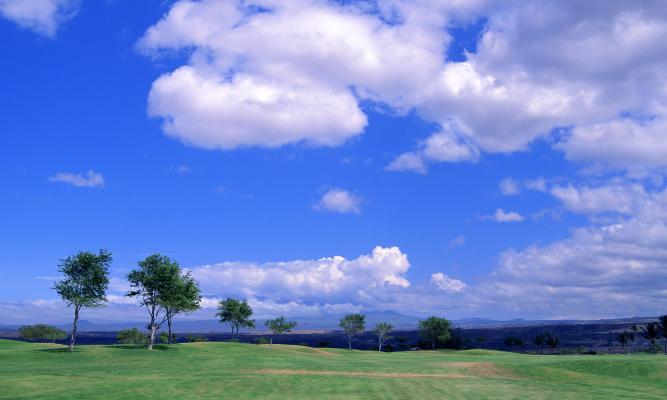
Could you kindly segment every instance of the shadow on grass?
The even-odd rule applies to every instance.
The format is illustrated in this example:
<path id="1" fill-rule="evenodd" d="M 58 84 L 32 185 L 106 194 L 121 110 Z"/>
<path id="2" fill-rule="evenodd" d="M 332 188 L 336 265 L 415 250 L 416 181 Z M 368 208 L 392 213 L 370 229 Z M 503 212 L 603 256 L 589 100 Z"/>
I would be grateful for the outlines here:
<path id="1" fill-rule="evenodd" d="M 68 353 L 68 348 L 66 347 L 62 347 L 64 348 L 54 348 L 42 349 L 38 349 L 32 350 L 36 352 L 56 353 Z M 74 353 L 78 352 L 80 351 L 75 348 Z"/>
<path id="2" fill-rule="evenodd" d="M 144 345 L 132 345 L 119 344 L 115 345 L 104 345 L 103 347 L 110 349 L 121 350 L 142 350 L 146 351 L 148 348 Z M 155 344 L 153 350 L 167 351 L 171 351 L 176 350 L 176 347 L 173 345 Z"/>

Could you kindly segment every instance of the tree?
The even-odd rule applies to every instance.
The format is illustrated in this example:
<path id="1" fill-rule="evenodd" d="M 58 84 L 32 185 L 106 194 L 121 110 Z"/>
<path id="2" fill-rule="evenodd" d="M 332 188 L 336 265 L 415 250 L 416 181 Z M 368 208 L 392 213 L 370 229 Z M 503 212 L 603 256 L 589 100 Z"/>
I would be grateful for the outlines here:
<path id="1" fill-rule="evenodd" d="M 292 321 L 287 321 L 284 316 L 280 316 L 279 318 L 267 320 L 264 325 L 272 331 L 269 343 L 271 347 L 272 345 L 274 336 L 280 334 L 286 333 L 291 331 L 297 324 L 296 322 Z"/>
<path id="2" fill-rule="evenodd" d="M 432 349 L 435 349 L 437 343 L 447 341 L 450 337 L 449 329 L 451 324 L 448 319 L 432 316 L 419 322 L 419 333 L 422 338 L 430 342 Z"/>
<path id="3" fill-rule="evenodd" d="M 98 254 L 87 252 L 80 252 L 61 261 L 58 271 L 64 274 L 64 279 L 56 283 L 54 288 L 67 305 L 74 307 L 74 319 L 68 351 L 73 352 L 75 344 L 77 328 L 80 312 L 83 307 L 90 308 L 103 306 L 106 302 L 106 292 L 109 282 L 109 267 L 112 261 L 111 253 L 101 249 Z"/>
<path id="4" fill-rule="evenodd" d="M 627 331 L 623 331 L 617 335 L 617 340 L 622 346 L 624 354 L 626 351 L 627 344 L 630 342 L 631 338 L 631 333 Z M 628 350 L 628 355 L 629 353 L 629 348 Z"/>
<path id="5" fill-rule="evenodd" d="M 127 277 L 132 289 L 126 295 L 130 297 L 135 297 L 139 298 L 141 306 L 145 307 L 149 315 L 149 323 L 147 327 L 149 331 L 148 346 L 148 350 L 152 350 L 156 339 L 156 333 L 167 319 L 167 314 L 165 306 L 165 300 L 172 294 L 176 287 L 181 276 L 178 264 L 167 257 L 159 254 L 153 254 L 138 263 L 139 268 L 130 272 Z"/>
<path id="6" fill-rule="evenodd" d="M 179 274 L 178 278 L 173 280 L 173 284 L 168 286 L 162 295 L 160 301 L 164 308 L 165 312 L 168 330 L 167 343 L 171 345 L 173 336 L 172 329 L 173 318 L 180 313 L 185 313 L 195 311 L 200 308 L 201 296 L 201 292 L 198 283 L 193 279 L 189 273 L 181 276 L 179 268 Z"/>
<path id="7" fill-rule="evenodd" d="M 232 298 L 228 298 L 219 302 L 218 307 L 218 313 L 215 315 L 219 317 L 219 322 L 224 323 L 226 322 L 231 324 L 233 334 L 239 335 L 239 329 L 242 327 L 253 328 L 255 327 L 254 320 L 250 319 L 253 313 L 252 309 L 246 300 L 241 301 Z"/>
<path id="8" fill-rule="evenodd" d="M 655 352 L 655 343 L 660 334 L 659 327 L 658 323 L 652 322 L 646 325 L 643 329 L 642 335 L 651 343 L 651 349 L 654 354 Z"/>
<path id="9" fill-rule="evenodd" d="M 541 333 L 533 337 L 532 341 L 539 349 L 541 355 L 543 352 L 543 348 L 545 344 L 546 340 L 548 334 L 544 333 Z"/>
<path id="10" fill-rule="evenodd" d="M 393 327 L 390 323 L 382 322 L 375 325 L 374 332 L 378 339 L 378 351 L 381 352 L 383 344 L 392 337 L 387 335 L 393 331 Z"/>
<path id="11" fill-rule="evenodd" d="M 553 351 L 559 344 L 559 340 L 557 337 L 550 335 L 552 334 L 547 334 L 545 339 L 545 343 L 550 349 L 553 353 Z"/>
<path id="12" fill-rule="evenodd" d="M 146 335 L 140 331 L 136 328 L 130 328 L 132 329 L 127 329 L 119 331 L 117 335 L 117 342 L 124 344 L 141 345 L 145 345 L 148 341 Z"/>
<path id="13" fill-rule="evenodd" d="M 486 340 L 487 339 L 483 336 L 479 336 L 474 339 L 480 344 L 480 348 L 484 348 L 484 344 Z"/>
<path id="14" fill-rule="evenodd" d="M 513 336 L 509 336 L 505 338 L 504 343 L 505 346 L 510 348 L 510 350 L 513 346 L 520 347 L 524 345 L 524 341 L 520 338 Z"/>
<path id="15" fill-rule="evenodd" d="M 19 329 L 19 336 L 25 340 L 46 341 L 50 341 L 54 343 L 57 340 L 61 340 L 67 338 L 67 333 L 63 330 L 57 328 L 53 326 L 42 324 L 36 324 L 38 325 L 24 326 Z"/>
<path id="16" fill-rule="evenodd" d="M 664 355 L 666 355 L 667 357 L 667 315 L 663 315 L 659 317 L 659 321 L 658 326 L 663 338 L 664 340 L 665 338 L 664 345 Z"/>
<path id="17" fill-rule="evenodd" d="M 348 347 L 350 351 L 351 349 L 352 341 L 354 336 L 361 333 L 365 330 L 365 320 L 366 316 L 362 314 L 347 314 L 340 320 L 339 325 L 342 329 L 348 338 Z"/>

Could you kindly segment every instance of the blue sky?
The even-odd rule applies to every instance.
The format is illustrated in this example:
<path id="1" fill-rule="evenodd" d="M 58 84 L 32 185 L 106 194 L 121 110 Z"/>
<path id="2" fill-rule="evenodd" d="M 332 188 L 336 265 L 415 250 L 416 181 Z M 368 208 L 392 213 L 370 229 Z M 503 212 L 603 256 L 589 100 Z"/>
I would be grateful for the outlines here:
<path id="1" fill-rule="evenodd" d="M 166 2 L 35 0 L 0 0 L 0 48 L 5 57 L 0 66 L 0 146 L 2 195 L 0 199 L 0 308 L 3 322 L 59 318 L 65 312 L 51 290 L 59 259 L 80 250 L 110 249 L 114 257 L 110 303 L 100 319 L 124 318 L 135 307 L 123 298 L 123 276 L 145 255 L 158 251 L 177 260 L 201 280 L 206 298 L 202 318 L 216 299 L 229 295 L 248 297 L 260 312 L 297 314 L 352 310 L 392 309 L 415 315 L 438 313 L 454 317 L 586 318 L 652 314 L 664 309 L 667 293 L 655 283 L 667 275 L 663 250 L 666 207 L 663 180 L 667 148 L 664 132 L 667 50 L 652 39 L 667 31 L 667 19 L 648 2 L 641 6 L 600 3 L 586 10 L 573 3 L 545 2 L 526 8 L 511 2 L 504 5 L 380 1 L 376 2 L 258 1 L 249 9 L 232 1 Z M 532 21 L 538 14 L 548 19 L 538 27 Z M 568 29 L 575 23 L 587 23 L 590 29 Z"/>

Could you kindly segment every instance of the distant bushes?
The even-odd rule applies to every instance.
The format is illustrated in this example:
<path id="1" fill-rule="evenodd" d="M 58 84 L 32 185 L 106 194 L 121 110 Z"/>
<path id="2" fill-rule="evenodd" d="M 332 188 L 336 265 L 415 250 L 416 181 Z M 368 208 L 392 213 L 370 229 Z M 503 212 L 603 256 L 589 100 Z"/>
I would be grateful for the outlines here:
<path id="1" fill-rule="evenodd" d="M 264 337 L 260 337 L 256 339 L 255 338 L 255 343 L 259 345 L 265 345 L 270 343 L 269 339 L 268 339 Z"/>
<path id="2" fill-rule="evenodd" d="M 190 335 L 186 336 L 186 338 L 187 341 L 192 343 L 197 342 L 207 342 L 209 341 L 208 337 L 201 335 Z"/>
<path id="3" fill-rule="evenodd" d="M 132 329 L 127 329 L 119 331 L 117 335 L 117 341 L 122 344 L 133 345 L 146 345 L 148 342 L 147 336 L 136 328 L 130 328 Z"/>
<path id="4" fill-rule="evenodd" d="M 65 331 L 49 325 L 43 324 L 24 326 L 19 329 L 19 334 L 21 338 L 25 340 L 36 341 L 47 341 L 54 342 L 57 340 L 61 340 L 66 339 L 67 335 Z"/>

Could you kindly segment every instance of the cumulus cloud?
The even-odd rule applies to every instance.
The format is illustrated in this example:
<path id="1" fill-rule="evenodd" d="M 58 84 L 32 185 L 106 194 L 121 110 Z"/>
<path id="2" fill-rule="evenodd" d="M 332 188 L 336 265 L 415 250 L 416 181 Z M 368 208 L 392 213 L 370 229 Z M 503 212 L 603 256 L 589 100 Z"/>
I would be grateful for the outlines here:
<path id="1" fill-rule="evenodd" d="M 329 189 L 314 206 L 314 208 L 338 213 L 346 213 L 361 214 L 361 207 L 362 199 L 359 197 L 345 190 L 338 188 Z"/>
<path id="2" fill-rule="evenodd" d="M 667 167 L 667 138 L 664 134 L 667 130 L 667 123 L 664 117 L 644 121 L 630 118 L 619 119 L 597 124 L 585 125 L 574 127 L 564 140 L 556 146 L 564 151 L 568 159 L 575 161 L 585 161 L 598 163 L 609 167 L 623 169 L 636 174 L 644 174 L 654 168 L 662 168 Z"/>
<path id="3" fill-rule="evenodd" d="M 353 302 L 366 304 L 386 294 L 387 290 L 393 287 L 406 288 L 411 286 L 405 275 L 410 266 L 407 256 L 396 247 L 376 247 L 370 254 L 349 260 L 339 256 L 310 260 L 301 260 L 260 264 L 239 262 L 229 262 L 192 268 L 191 273 L 202 285 L 202 291 L 209 294 L 236 295 L 261 299 L 264 296 L 271 300 L 283 302 L 296 301 L 307 303 L 322 303 Z"/>
<path id="4" fill-rule="evenodd" d="M 65 183 L 77 187 L 88 187 L 92 188 L 104 186 L 105 182 L 103 175 L 92 170 L 90 170 L 84 174 L 79 173 L 61 172 L 54 175 L 49 178 L 49 182 L 56 182 Z"/>
<path id="5" fill-rule="evenodd" d="M 448 293 L 457 293 L 462 292 L 466 288 L 466 284 L 462 281 L 457 279 L 451 278 L 446 275 L 442 273 L 436 273 L 431 275 L 430 283 L 434 285 L 439 290 Z"/>
<path id="6" fill-rule="evenodd" d="M 247 146 L 274 147 L 292 143 L 326 146 L 338 145 L 362 133 L 368 121 L 360 103 L 378 103 L 394 113 L 413 112 L 437 126 L 436 131 L 390 163 L 386 169 L 425 172 L 427 163 L 476 161 L 483 153 L 525 151 L 536 138 L 549 136 L 554 128 L 571 127 L 570 133 L 555 143 L 572 160 L 627 166 L 663 166 L 661 131 L 663 127 L 667 77 L 662 73 L 667 67 L 667 12 L 659 1 L 631 2 L 596 2 L 586 7 L 575 1 L 544 1 L 527 5 L 516 0 L 492 5 L 484 1 L 462 2 L 408 2 L 392 0 L 353 3 L 271 0 L 243 1 L 183 0 L 174 3 L 166 15 L 146 31 L 137 48 L 154 58 L 185 52 L 190 55 L 183 65 L 155 80 L 149 95 L 149 114 L 162 119 L 164 132 L 187 143 L 206 148 L 232 149 Z M 451 39 L 446 29 L 478 18 L 487 20 L 476 47 L 462 62 L 443 58 Z M 650 116 L 655 119 L 647 123 L 617 119 L 625 113 Z"/>
<path id="7" fill-rule="evenodd" d="M 426 173 L 426 164 L 432 162 L 474 162 L 478 160 L 479 156 L 479 151 L 475 145 L 461 132 L 462 128 L 455 123 L 450 121 L 442 126 L 439 132 L 432 135 L 420 143 L 415 151 L 403 153 L 393 160 L 385 169 L 395 171 L 411 171 L 421 173 Z"/>
<path id="8" fill-rule="evenodd" d="M 0 0 L 0 15 L 14 22 L 20 26 L 34 31 L 48 37 L 54 37 L 56 34 L 60 25 L 72 17 L 77 13 L 80 0 Z"/>

